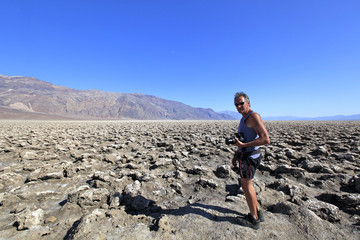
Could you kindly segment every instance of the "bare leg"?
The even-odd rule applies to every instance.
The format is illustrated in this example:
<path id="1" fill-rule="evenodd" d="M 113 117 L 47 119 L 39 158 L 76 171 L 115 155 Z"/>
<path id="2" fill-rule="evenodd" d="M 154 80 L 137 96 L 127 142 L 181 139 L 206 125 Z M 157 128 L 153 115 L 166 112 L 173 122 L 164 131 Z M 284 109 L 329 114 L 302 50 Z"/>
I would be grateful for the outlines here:
<path id="1" fill-rule="evenodd" d="M 241 178 L 241 185 L 244 192 L 245 196 L 250 212 L 251 215 L 256 219 L 258 219 L 257 212 L 258 208 L 258 204 L 257 199 L 256 192 L 254 188 L 252 183 L 252 179 L 249 179 Z"/>

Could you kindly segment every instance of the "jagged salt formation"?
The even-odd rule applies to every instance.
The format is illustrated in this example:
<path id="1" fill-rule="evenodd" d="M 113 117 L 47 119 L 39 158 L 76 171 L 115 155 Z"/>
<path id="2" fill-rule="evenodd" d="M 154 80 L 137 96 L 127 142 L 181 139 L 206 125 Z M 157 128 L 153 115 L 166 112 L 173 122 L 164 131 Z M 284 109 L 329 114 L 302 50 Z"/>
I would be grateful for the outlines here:
<path id="1" fill-rule="evenodd" d="M 59 122 L 1 121 L 0 133 L 0 239 L 114 239 L 236 239 L 240 238 L 283 239 L 359 239 L 360 193 L 360 145 L 359 122 L 266 122 L 271 138 L 271 144 L 263 148 L 264 158 L 254 181 L 261 205 L 264 211 L 266 220 L 258 231 L 237 225 L 235 218 L 248 212 L 242 191 L 238 187 L 238 175 L 230 167 L 231 158 L 235 147 L 224 145 L 224 138 L 232 135 L 237 126 L 237 121 L 205 121 L 85 122 L 67 121 Z"/>

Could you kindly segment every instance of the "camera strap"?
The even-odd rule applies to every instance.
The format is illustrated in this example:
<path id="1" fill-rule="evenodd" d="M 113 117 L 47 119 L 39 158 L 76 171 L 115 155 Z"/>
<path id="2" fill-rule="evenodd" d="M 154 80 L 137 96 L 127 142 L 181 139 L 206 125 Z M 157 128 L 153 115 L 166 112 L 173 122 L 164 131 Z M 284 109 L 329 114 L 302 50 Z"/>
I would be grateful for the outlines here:
<path id="1" fill-rule="evenodd" d="M 243 177 L 247 178 L 251 176 L 243 176 L 242 169 L 242 161 L 246 161 L 248 169 L 247 173 L 250 174 L 251 170 L 251 165 L 248 158 L 253 155 L 260 153 L 261 153 L 260 148 L 258 148 L 258 149 L 254 151 L 244 152 L 238 152 L 237 159 L 239 162 L 239 168 L 240 176 Z M 242 150 L 244 150 L 243 148 Z"/>

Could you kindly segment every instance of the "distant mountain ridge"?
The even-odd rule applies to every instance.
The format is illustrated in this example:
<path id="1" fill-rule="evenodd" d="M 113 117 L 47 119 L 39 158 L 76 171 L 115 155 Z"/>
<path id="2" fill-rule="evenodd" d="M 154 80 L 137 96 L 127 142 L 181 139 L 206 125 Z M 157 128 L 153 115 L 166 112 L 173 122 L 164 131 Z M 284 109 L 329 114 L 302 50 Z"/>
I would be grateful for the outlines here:
<path id="1" fill-rule="evenodd" d="M 127 119 L 150 120 L 234 120 L 231 116 L 215 112 L 211 109 L 199 108 L 195 108 L 179 102 L 163 99 L 153 96 L 136 93 L 131 94 L 127 93 L 105 92 L 100 90 L 78 90 L 52 84 L 32 77 L 10 76 L 6 76 L 0 75 L 0 105 L 3 111 L 14 109 L 17 111 L 11 111 L 12 115 L 20 111 L 24 114 L 29 113 L 37 113 L 76 119 Z"/>
<path id="2" fill-rule="evenodd" d="M 267 120 L 277 120 L 282 121 L 280 120 L 289 121 L 356 121 L 360 120 L 360 114 L 355 114 L 357 115 L 347 115 L 349 116 L 343 115 L 328 116 L 318 117 L 311 117 L 313 118 L 307 117 L 298 117 L 288 116 L 284 116 L 274 117 L 276 116 L 270 117 L 265 117 L 262 119 Z"/>
<path id="3" fill-rule="evenodd" d="M 217 113 L 219 113 L 229 115 L 233 117 L 234 119 L 239 120 L 241 119 L 241 117 L 240 113 L 233 111 L 229 111 L 229 110 L 227 111 L 221 111 Z"/>
<path id="4" fill-rule="evenodd" d="M 305 117 L 285 116 L 274 116 L 262 117 L 263 120 L 274 121 L 356 121 L 360 120 L 360 114 L 356 114 L 354 115 L 347 115 L 349 116 L 341 115 L 330 116 L 318 117 Z M 221 111 L 223 112 L 218 112 L 220 113 L 229 115 L 239 120 L 241 119 L 241 115 L 237 112 L 233 111 Z"/>

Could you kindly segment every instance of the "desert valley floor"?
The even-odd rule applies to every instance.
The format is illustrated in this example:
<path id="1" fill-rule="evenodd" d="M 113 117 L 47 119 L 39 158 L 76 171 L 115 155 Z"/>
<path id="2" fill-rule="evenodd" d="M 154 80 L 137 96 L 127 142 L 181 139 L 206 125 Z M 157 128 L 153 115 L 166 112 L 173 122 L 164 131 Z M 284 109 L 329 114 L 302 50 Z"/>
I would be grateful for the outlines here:
<path id="1" fill-rule="evenodd" d="M 262 147 L 263 159 L 254 180 L 259 202 L 265 215 L 265 221 L 258 230 L 238 225 L 235 217 L 247 215 L 248 210 L 242 190 L 238 186 L 238 174 L 231 166 L 231 160 L 236 148 L 225 144 L 225 138 L 233 135 L 237 128 L 238 121 L 18 121 L 2 120 L 0 126 L 0 239 L 247 239 L 360 239 L 360 121 L 338 122 L 265 122 L 272 143 Z"/>

